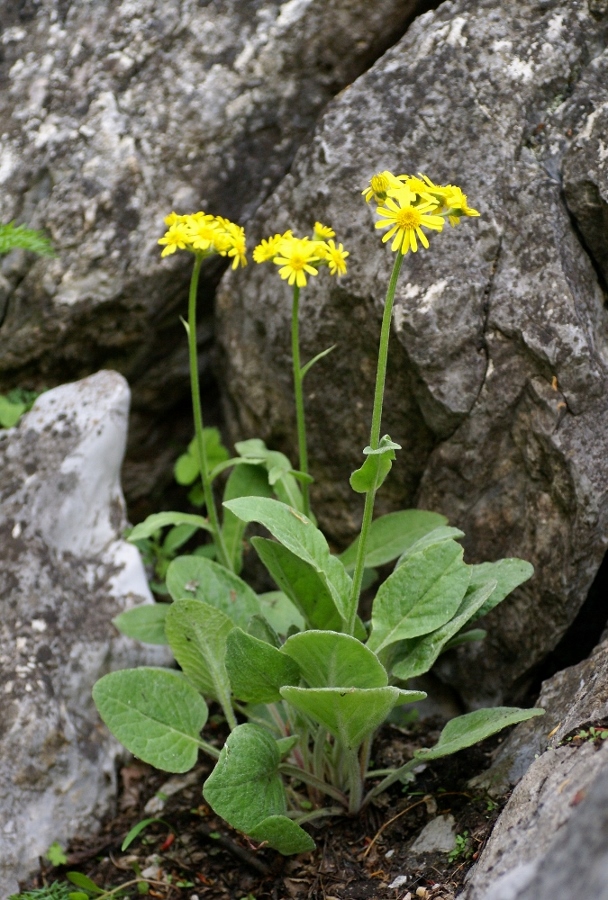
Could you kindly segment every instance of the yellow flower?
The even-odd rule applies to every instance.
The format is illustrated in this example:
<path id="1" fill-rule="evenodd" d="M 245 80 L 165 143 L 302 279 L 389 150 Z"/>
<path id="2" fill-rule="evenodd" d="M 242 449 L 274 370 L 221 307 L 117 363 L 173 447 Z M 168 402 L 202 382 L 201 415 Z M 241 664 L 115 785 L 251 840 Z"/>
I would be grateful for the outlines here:
<path id="1" fill-rule="evenodd" d="M 378 202 L 384 202 L 390 189 L 399 189 L 403 187 L 403 180 L 408 176 L 395 176 L 386 169 L 383 172 L 375 174 L 370 180 L 370 186 L 361 192 L 365 197 L 366 202 L 370 202 L 372 199 Z"/>
<path id="2" fill-rule="evenodd" d="M 331 227 L 323 225 L 323 224 L 317 221 L 314 226 L 313 240 L 323 241 L 324 240 L 335 237 L 335 231 Z"/>
<path id="3" fill-rule="evenodd" d="M 422 229 L 423 226 L 432 230 L 441 231 L 444 223 L 443 217 L 431 213 L 436 207 L 436 203 L 431 200 L 426 200 L 413 206 L 416 196 L 408 187 L 404 186 L 401 191 L 395 192 L 394 196 L 386 198 L 384 207 L 377 207 L 376 213 L 388 221 L 380 221 L 376 223 L 376 228 L 390 228 L 382 239 L 384 243 L 394 236 L 392 247 L 393 252 L 399 250 L 405 255 L 410 248 L 414 253 L 418 249 L 417 238 L 426 249 L 429 245 L 428 240 Z"/>
<path id="4" fill-rule="evenodd" d="M 188 230 L 190 235 L 190 239 L 193 249 L 200 251 L 218 250 L 216 243 L 220 234 L 217 221 L 214 216 L 205 214 L 201 212 L 186 217 Z"/>
<path id="5" fill-rule="evenodd" d="M 273 260 L 277 254 L 279 245 L 283 238 L 291 237 L 292 232 L 288 231 L 283 235 L 277 234 L 267 239 L 263 239 L 254 249 L 253 254 L 253 258 L 256 263 L 261 263 Z"/>
<path id="6" fill-rule="evenodd" d="M 335 275 L 339 277 L 346 273 L 346 257 L 350 256 L 349 252 L 344 250 L 342 242 L 337 247 L 333 240 L 326 241 L 326 248 L 324 253 L 324 257 L 328 264 L 331 275 Z"/>
<path id="7" fill-rule="evenodd" d="M 226 220 L 227 222 L 227 235 L 230 239 L 231 245 L 227 252 L 227 256 L 233 258 L 232 269 L 236 269 L 239 265 L 243 266 L 247 266 L 246 249 L 246 238 L 244 228 Z"/>
<path id="8" fill-rule="evenodd" d="M 318 263 L 320 259 L 316 242 L 312 242 L 305 238 L 283 237 L 279 243 L 277 254 L 273 261 L 280 266 L 279 273 L 281 278 L 288 281 L 289 285 L 296 284 L 299 288 L 307 285 L 306 274 L 317 275 L 317 270 L 312 263 Z"/>
<path id="9" fill-rule="evenodd" d="M 475 217 L 481 215 L 478 211 L 468 206 L 467 197 L 458 186 L 448 185 L 446 191 L 445 204 L 449 211 L 448 217 L 452 227 L 457 224 L 462 216 L 471 216 Z"/>
<path id="10" fill-rule="evenodd" d="M 191 241 L 190 232 L 187 224 L 181 221 L 173 221 L 164 236 L 158 240 L 158 243 L 165 246 L 161 254 L 162 257 L 172 254 L 178 249 L 191 249 Z"/>

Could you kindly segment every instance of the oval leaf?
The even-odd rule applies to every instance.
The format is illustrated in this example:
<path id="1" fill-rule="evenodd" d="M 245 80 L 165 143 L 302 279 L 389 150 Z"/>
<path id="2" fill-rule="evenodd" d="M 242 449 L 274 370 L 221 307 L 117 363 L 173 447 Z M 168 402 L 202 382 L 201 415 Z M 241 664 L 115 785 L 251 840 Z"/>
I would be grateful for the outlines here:
<path id="1" fill-rule="evenodd" d="M 429 749 L 425 748 L 415 751 L 414 756 L 420 759 L 427 760 L 439 758 L 456 752 L 481 741 L 506 727 L 544 714 L 544 710 L 536 708 L 530 709 L 523 709 L 504 707 L 482 709 L 451 719 L 444 728 L 436 745 Z"/>
<path id="2" fill-rule="evenodd" d="M 365 566 L 372 567 L 383 565 L 397 558 L 412 544 L 427 533 L 440 526 L 447 524 L 447 519 L 440 514 L 423 510 L 412 509 L 391 513 L 374 520 L 371 524 L 366 545 L 366 553 Z M 348 571 L 354 570 L 358 549 L 359 537 L 339 557 Z"/>
<path id="3" fill-rule="evenodd" d="M 165 633 L 165 620 L 170 605 L 163 602 L 138 606 L 128 610 L 115 617 L 112 622 L 121 633 L 129 637 L 149 644 L 164 645 L 168 643 Z"/>
<path id="4" fill-rule="evenodd" d="M 180 556 L 171 562 L 167 571 L 167 588 L 173 600 L 196 599 L 216 608 L 231 619 L 233 623 L 245 629 L 251 616 L 261 612 L 256 594 L 241 578 L 209 559 L 198 556 Z"/>
<path id="5" fill-rule="evenodd" d="M 368 688 L 385 687 L 388 683 L 388 676 L 378 657 L 358 640 L 348 635 L 329 631 L 317 631 L 311 630 L 290 637 L 285 643 L 281 652 L 292 658 L 297 664 L 309 687 L 347 687 Z"/>
<path id="6" fill-rule="evenodd" d="M 204 695 L 230 705 L 230 684 L 225 665 L 226 639 L 235 626 L 232 620 L 216 608 L 197 600 L 178 600 L 169 607 L 165 628 L 168 640 L 175 657 L 191 684 Z"/>
<path id="7" fill-rule="evenodd" d="M 282 652 L 269 644 L 234 627 L 228 637 L 226 645 L 226 667 L 234 695 L 241 700 L 251 703 L 270 703 L 280 701 L 281 697 L 279 690 L 282 686 L 298 684 L 300 680 L 300 672 L 297 664 Z"/>
<path id="8" fill-rule="evenodd" d="M 284 855 L 292 855 L 312 851 L 316 845 L 308 833 L 295 822 L 285 816 L 275 815 L 267 818 L 249 832 L 249 837 L 254 840 L 264 842 L 279 852 Z"/>
<path id="9" fill-rule="evenodd" d="M 119 741 L 138 758 L 162 770 L 177 773 L 187 772 L 197 761 L 200 733 L 207 720 L 208 711 L 204 700 L 180 673 L 160 668 L 142 667 L 114 672 L 102 677 L 93 687 L 93 698 L 102 719 Z"/>
<path id="10" fill-rule="evenodd" d="M 160 529 L 169 525 L 174 526 L 183 524 L 195 526 L 196 528 L 211 531 L 211 528 L 207 519 L 199 515 L 176 512 L 163 512 L 148 516 L 145 521 L 136 525 L 129 534 L 128 539 L 131 543 L 151 536 Z"/>

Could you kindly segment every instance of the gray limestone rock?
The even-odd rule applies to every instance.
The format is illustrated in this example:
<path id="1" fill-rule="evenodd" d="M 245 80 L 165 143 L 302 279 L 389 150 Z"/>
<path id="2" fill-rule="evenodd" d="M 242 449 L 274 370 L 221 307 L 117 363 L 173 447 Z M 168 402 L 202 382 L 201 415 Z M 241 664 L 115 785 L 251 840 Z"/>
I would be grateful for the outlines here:
<path id="1" fill-rule="evenodd" d="M 576 895 L 601 897 L 606 884 L 597 879 L 608 872 L 608 857 L 606 852 L 607 818 L 608 741 L 597 749 L 589 742 L 578 748 L 564 746 L 546 752 L 533 764 L 517 787 L 499 819 L 468 881 L 463 900 L 509 900 L 516 897 L 520 900 L 555 900 Z M 604 885 L 597 893 L 589 892 L 583 885 Z"/>
<path id="2" fill-rule="evenodd" d="M 415 856 L 422 856 L 427 854 L 438 853 L 446 854 L 455 848 L 456 827 L 454 817 L 450 814 L 438 816 L 427 823 L 409 849 L 408 853 Z"/>
<path id="3" fill-rule="evenodd" d="M 600 206 L 575 208 L 573 186 L 565 206 L 562 177 L 575 186 L 579 156 L 600 186 L 604 152 L 598 111 L 608 99 L 607 14 L 585 0 L 523 0 L 508 5 L 491 0 L 450 0 L 415 21 L 401 41 L 331 104 L 296 157 L 290 173 L 261 209 L 252 229 L 256 240 L 291 226 L 298 233 L 309 233 L 316 218 L 331 225 L 350 252 L 348 274 L 338 282 L 322 271 L 301 294 L 303 359 L 337 342 L 337 348 L 307 375 L 306 394 L 316 509 L 322 524 L 339 544 L 353 539 L 363 505 L 348 487 L 348 474 L 360 464 L 368 438 L 381 308 L 393 258 L 374 230 L 374 214 L 359 195 L 371 175 L 380 170 L 428 174 L 434 181 L 459 183 L 482 215 L 431 237 L 431 250 L 406 256 L 398 288 L 382 430 L 405 448 L 378 497 L 377 513 L 414 505 L 443 512 L 466 533 L 465 552 L 471 562 L 519 555 L 536 565 L 536 577 L 490 615 L 486 643 L 462 647 L 443 658 L 437 671 L 474 707 L 514 698 L 526 687 L 532 668 L 554 647 L 578 611 L 608 546 L 608 316 L 600 267 L 603 258 L 591 235 L 601 234 Z M 220 288 L 219 311 L 226 389 L 225 406 L 234 435 L 258 434 L 295 456 L 295 427 L 291 393 L 289 333 L 290 289 L 266 266 L 226 275 Z"/>
<path id="4" fill-rule="evenodd" d="M 159 453 L 159 428 L 175 438 L 175 417 L 166 417 L 187 395 L 187 355 L 178 313 L 184 309 L 192 260 L 183 253 L 161 262 L 157 240 L 164 231 L 163 219 L 172 209 L 189 213 L 200 208 L 245 222 L 286 171 L 296 149 L 329 99 L 358 75 L 401 34 L 422 0 L 338 0 L 329 4 L 324 0 L 97 0 L 16 2 L 0 0 L 0 222 L 14 218 L 48 231 L 59 253 L 57 260 L 36 260 L 19 251 L 2 262 L 0 282 L 0 387 L 52 385 L 84 376 L 106 365 L 125 374 L 135 392 L 131 442 L 136 449 L 124 475 L 132 496 L 149 492 L 150 472 L 160 474 L 176 451 Z M 208 367 L 213 324 L 210 315 L 212 287 L 218 276 L 218 266 L 206 268 L 202 286 L 201 367 Z M 176 440 L 189 441 L 191 424 L 186 420 Z"/>
<path id="5" fill-rule="evenodd" d="M 126 522 L 119 475 L 126 441 L 129 393 L 125 378 L 114 372 L 101 372 L 78 383 L 63 386 L 43 394 L 15 429 L 0 432 L 0 823 L 0 895 L 4 897 L 18 888 L 18 879 L 26 877 L 53 841 L 65 842 L 75 834 L 93 833 L 114 802 L 115 765 L 123 751 L 99 720 L 91 698 L 92 684 L 107 671 L 145 663 L 160 664 L 168 660 L 165 648 L 145 648 L 117 634 L 110 619 L 131 605 L 152 601 L 138 550 L 121 538 Z"/>

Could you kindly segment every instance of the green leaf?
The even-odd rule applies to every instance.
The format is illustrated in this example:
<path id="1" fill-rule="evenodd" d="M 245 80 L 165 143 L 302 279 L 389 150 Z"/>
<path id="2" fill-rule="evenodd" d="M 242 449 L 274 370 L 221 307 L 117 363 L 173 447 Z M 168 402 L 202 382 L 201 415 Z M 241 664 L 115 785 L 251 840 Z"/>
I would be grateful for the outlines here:
<path id="1" fill-rule="evenodd" d="M 110 730 L 127 749 L 140 759 L 162 770 L 177 773 L 187 772 L 197 761 L 200 733 L 207 720 L 208 712 L 205 701 L 180 673 L 162 668 L 141 667 L 109 673 L 103 677 L 93 686 L 93 698 L 100 715 Z"/>
<path id="2" fill-rule="evenodd" d="M 200 472 L 198 461 L 196 457 L 188 451 L 177 458 L 174 468 L 174 477 L 178 484 L 185 486 L 191 485 L 199 476 Z"/>
<path id="3" fill-rule="evenodd" d="M 261 439 L 251 439 L 246 441 L 239 442 L 234 446 L 241 457 L 254 459 L 262 464 L 266 470 L 269 484 L 280 501 L 292 506 L 299 511 L 303 511 L 303 501 L 301 491 L 297 481 L 293 474 L 293 468 L 287 456 L 277 451 L 269 450 Z"/>
<path id="4" fill-rule="evenodd" d="M 273 815 L 265 819 L 249 832 L 249 837 L 254 840 L 264 842 L 283 855 L 292 855 L 311 851 L 316 847 L 315 843 L 308 833 L 294 821 L 282 815 Z"/>
<path id="5" fill-rule="evenodd" d="M 79 872 L 73 871 L 66 873 L 67 879 L 72 883 L 95 895 L 102 894 L 106 892 L 94 883 L 91 879 Z"/>
<path id="6" fill-rule="evenodd" d="M 436 759 L 456 752 L 481 741 L 506 727 L 526 720 L 544 714 L 544 710 L 536 708 L 530 709 L 522 709 L 506 707 L 495 707 L 482 709 L 451 719 L 444 728 L 436 745 L 429 749 L 425 748 L 414 751 L 414 757 L 423 760 Z"/>
<path id="7" fill-rule="evenodd" d="M 153 823 L 157 823 L 165 825 L 171 829 L 171 825 L 162 819 L 154 817 L 150 817 L 142 820 L 132 827 L 124 839 L 121 847 L 121 851 L 124 852 L 147 826 Z"/>
<path id="8" fill-rule="evenodd" d="M 6 396 L 0 395 L 0 427 L 7 428 L 12 428 L 19 420 L 26 410 L 26 404 L 22 403 L 16 403 L 9 400 Z"/>
<path id="9" fill-rule="evenodd" d="M 358 493 L 366 493 L 371 490 L 376 491 L 383 483 L 392 468 L 392 462 L 395 458 L 394 449 L 401 449 L 400 445 L 393 442 L 387 434 L 381 438 L 377 450 L 367 446 L 363 451 L 367 458 L 361 467 L 353 472 L 350 477 L 351 488 Z"/>
<path id="10" fill-rule="evenodd" d="M 534 567 L 527 561 L 516 558 L 506 558 L 493 562 L 488 562 L 471 566 L 472 573 L 471 584 L 475 585 L 492 580 L 496 580 L 497 586 L 484 605 L 477 613 L 472 621 L 487 614 L 510 593 L 521 584 L 531 578 L 534 573 Z"/>
<path id="11" fill-rule="evenodd" d="M 273 703 L 281 700 L 280 688 L 285 685 L 299 684 L 300 672 L 297 664 L 278 649 L 246 633 L 236 627 L 228 636 L 226 644 L 226 667 L 234 695 L 240 700 L 250 703 Z"/>
<path id="12" fill-rule="evenodd" d="M 301 632 L 305 627 L 305 621 L 294 604 L 283 591 L 272 591 L 258 595 L 258 600 L 264 617 L 278 634 L 284 636 L 294 627 Z"/>
<path id="13" fill-rule="evenodd" d="M 4 224 L 0 224 L 0 255 L 4 255 L 10 251 L 18 248 L 44 256 L 53 257 L 57 255 L 49 239 L 40 231 L 29 228 L 24 225 L 15 225 L 14 221 Z"/>
<path id="14" fill-rule="evenodd" d="M 170 605 L 163 602 L 138 606 L 124 612 L 115 617 L 112 622 L 119 631 L 126 636 L 149 644 L 164 645 L 168 643 L 165 632 L 165 619 Z"/>
<path id="15" fill-rule="evenodd" d="M 243 580 L 217 563 L 200 556 L 180 556 L 171 562 L 167 571 L 166 581 L 168 590 L 173 600 L 196 599 L 216 608 L 232 619 L 233 623 L 245 629 L 251 616 L 261 612 L 256 594 Z"/>
<path id="16" fill-rule="evenodd" d="M 445 645 L 442 652 L 446 651 L 467 643 L 479 642 L 485 639 L 487 632 L 483 629 L 472 629 L 468 631 L 459 633 Z"/>
<path id="17" fill-rule="evenodd" d="M 466 592 L 470 578 L 470 569 L 463 563 L 463 548 L 451 540 L 445 543 L 435 544 L 409 558 L 389 576 L 379 589 L 374 602 L 372 613 L 372 630 L 367 646 L 376 652 L 398 641 L 430 633 L 448 622 L 456 613 Z"/>
<path id="18" fill-rule="evenodd" d="M 176 512 L 163 512 L 148 516 L 145 521 L 136 525 L 129 534 L 128 539 L 132 543 L 152 536 L 161 528 L 168 526 L 174 526 L 183 524 L 195 526 L 193 527 L 211 532 L 211 528 L 207 519 L 199 515 Z"/>
<path id="19" fill-rule="evenodd" d="M 235 466 L 226 483 L 223 498 L 224 502 L 244 496 L 261 496 L 270 498 L 273 494 L 268 482 L 268 473 L 264 467 L 257 465 Z M 223 537 L 229 559 L 233 562 L 237 574 L 242 568 L 243 538 L 246 527 L 245 523 L 231 512 L 225 508 L 223 519 L 222 532 Z"/>
<path id="20" fill-rule="evenodd" d="M 345 622 L 349 622 L 351 601 L 352 583 L 341 562 L 331 554 L 326 539 L 310 520 L 295 509 L 278 501 L 264 498 L 242 498 L 228 502 L 225 506 L 245 521 L 255 521 L 265 526 L 276 539 L 293 554 L 313 568 L 331 595 L 334 605 Z"/>
<path id="21" fill-rule="evenodd" d="M 281 645 L 281 641 L 278 635 L 263 615 L 254 615 L 249 621 L 247 629 L 248 634 L 278 649 Z"/>
<path id="22" fill-rule="evenodd" d="M 285 643 L 281 652 L 287 655 L 296 662 L 305 680 L 310 688 L 341 687 L 373 688 L 384 687 L 389 683 L 387 673 L 375 654 L 358 640 L 348 635 L 329 631 L 316 631 L 312 630 L 291 636 Z"/>
<path id="23" fill-rule="evenodd" d="M 61 845 L 55 840 L 49 847 L 44 857 L 54 866 L 59 866 L 67 863 L 67 857 Z"/>
<path id="24" fill-rule="evenodd" d="M 315 364 L 334 350 L 337 345 L 335 344 L 321 352 L 316 355 L 303 366 L 300 371 L 302 381 L 306 375 Z"/>
<path id="25" fill-rule="evenodd" d="M 177 600 L 169 607 L 165 627 L 167 638 L 177 661 L 192 685 L 205 696 L 230 704 L 230 684 L 225 665 L 226 647 L 227 637 L 234 627 L 234 621 L 217 608 L 198 600 Z"/>
<path id="26" fill-rule="evenodd" d="M 299 742 L 299 735 L 290 735 L 290 736 L 278 739 L 276 740 L 281 760 L 285 759 L 291 751 Z"/>
<path id="27" fill-rule="evenodd" d="M 469 587 L 455 615 L 439 628 L 426 635 L 399 643 L 391 655 L 396 662 L 388 666 L 394 676 L 404 681 L 408 679 L 428 672 L 444 648 L 475 614 L 485 602 L 495 588 L 495 581 L 490 581 L 476 588 Z"/>
<path id="28" fill-rule="evenodd" d="M 248 834 L 270 816 L 285 815 L 287 808 L 285 790 L 279 771 L 280 753 L 277 742 L 263 727 L 249 723 L 235 727 L 228 737 L 215 768 L 204 784 L 203 795 L 214 811 L 236 829 Z"/>
<path id="29" fill-rule="evenodd" d="M 447 524 L 447 519 L 440 514 L 423 510 L 411 509 L 387 514 L 374 520 L 370 527 L 367 540 L 365 566 L 372 567 L 383 565 L 397 558 L 414 543 L 427 533 L 442 525 Z M 347 571 L 354 571 L 359 542 L 359 537 L 339 556 Z"/>
<path id="30" fill-rule="evenodd" d="M 464 532 L 459 529 L 448 526 L 439 526 L 420 538 L 405 550 L 396 563 L 397 568 L 409 558 L 419 552 L 433 545 L 444 543 L 450 540 L 458 540 L 464 536 Z"/>
<path id="31" fill-rule="evenodd" d="M 181 524 L 171 528 L 167 534 L 163 542 L 163 551 L 167 554 L 174 554 L 197 532 L 197 526 L 186 524 Z"/>
<path id="32" fill-rule="evenodd" d="M 281 694 L 288 703 L 315 721 L 320 723 L 349 749 L 356 750 L 367 736 L 371 734 L 382 724 L 393 707 L 405 703 L 417 701 L 426 697 L 426 693 L 414 691 L 402 691 L 393 686 L 365 689 L 352 687 L 312 688 L 289 687 L 281 687 Z"/>
<path id="33" fill-rule="evenodd" d="M 251 542 L 263 563 L 282 591 L 302 615 L 306 624 L 310 627 L 335 631 L 342 627 L 343 621 L 326 581 L 315 569 L 312 565 L 302 560 L 288 549 L 276 541 L 254 536 Z"/>

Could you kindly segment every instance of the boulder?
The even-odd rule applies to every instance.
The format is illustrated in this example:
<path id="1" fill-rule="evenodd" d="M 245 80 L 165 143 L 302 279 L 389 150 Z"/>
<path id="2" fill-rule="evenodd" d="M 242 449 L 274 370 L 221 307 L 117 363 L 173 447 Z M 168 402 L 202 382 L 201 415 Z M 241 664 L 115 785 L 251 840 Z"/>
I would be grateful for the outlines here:
<path id="1" fill-rule="evenodd" d="M 163 218 L 172 210 L 192 212 L 200 208 L 245 222 L 283 176 L 298 146 L 329 99 L 362 71 L 399 36 L 424 0 L 338 0 L 330 5 L 323 0 L 229 0 L 219 3 L 202 0 L 132 0 L 67 3 L 62 0 L 0 0 L 2 52 L 0 56 L 0 221 L 16 220 L 48 231 L 59 253 L 53 262 L 13 252 L 0 270 L 0 388 L 49 386 L 87 375 L 103 366 L 120 370 L 132 385 L 135 400 L 130 442 L 134 449 L 124 473 L 129 494 L 142 500 L 190 435 L 186 344 L 178 315 L 185 309 L 191 259 L 184 253 L 161 262 L 157 240 L 164 231 Z M 201 368 L 208 370 L 213 324 L 210 313 L 218 266 L 208 266 L 201 285 Z M 214 408 L 214 387 L 208 383 L 207 407 Z M 162 439 L 170 435 L 176 444 L 167 451 Z M 184 401 L 184 420 L 177 416 Z"/>
<path id="2" fill-rule="evenodd" d="M 306 376 L 314 510 L 338 546 L 353 539 L 364 505 L 348 488 L 348 474 L 359 465 L 368 439 L 381 310 L 394 256 L 374 230 L 374 212 L 359 195 L 373 173 L 387 168 L 395 173 L 423 171 L 436 182 L 460 184 L 481 216 L 430 236 L 431 249 L 406 256 L 398 285 L 382 430 L 404 447 L 377 500 L 377 513 L 415 505 L 440 511 L 465 532 L 465 554 L 470 563 L 519 555 L 535 564 L 536 577 L 488 616 L 486 643 L 465 646 L 444 657 L 437 672 L 458 689 L 469 707 L 519 699 L 530 683 L 534 669 L 563 636 L 583 603 L 608 546 L 608 317 L 604 279 L 605 151 L 601 128 L 608 96 L 607 5 L 567 0 L 521 0 L 516 5 L 487 0 L 449 0 L 416 20 L 401 40 L 330 104 L 297 155 L 289 174 L 256 215 L 251 234 L 257 239 L 290 227 L 309 234 L 316 218 L 331 225 L 350 253 L 348 274 L 338 282 L 323 271 L 301 292 L 301 329 L 304 361 L 335 342 L 338 347 Z M 265 265 L 226 275 L 219 290 L 219 334 L 223 350 L 224 404 L 233 435 L 258 434 L 296 458 L 289 343 L 290 289 Z"/>
<path id="3" fill-rule="evenodd" d="M 119 475 L 126 441 L 129 389 L 123 377 L 113 372 L 101 372 L 78 383 L 62 386 L 43 394 L 15 428 L 0 433 L 0 794 L 3 803 L 0 827 L 0 895 L 4 897 L 18 889 L 18 880 L 26 877 L 54 841 L 64 843 L 75 834 L 92 834 L 99 827 L 101 817 L 113 809 L 116 785 L 115 766 L 123 751 L 101 723 L 91 700 L 92 684 L 107 671 L 142 664 L 160 664 L 169 660 L 165 647 L 144 647 L 116 633 L 110 619 L 132 605 L 152 601 L 138 550 L 121 537 L 127 523 Z"/>

